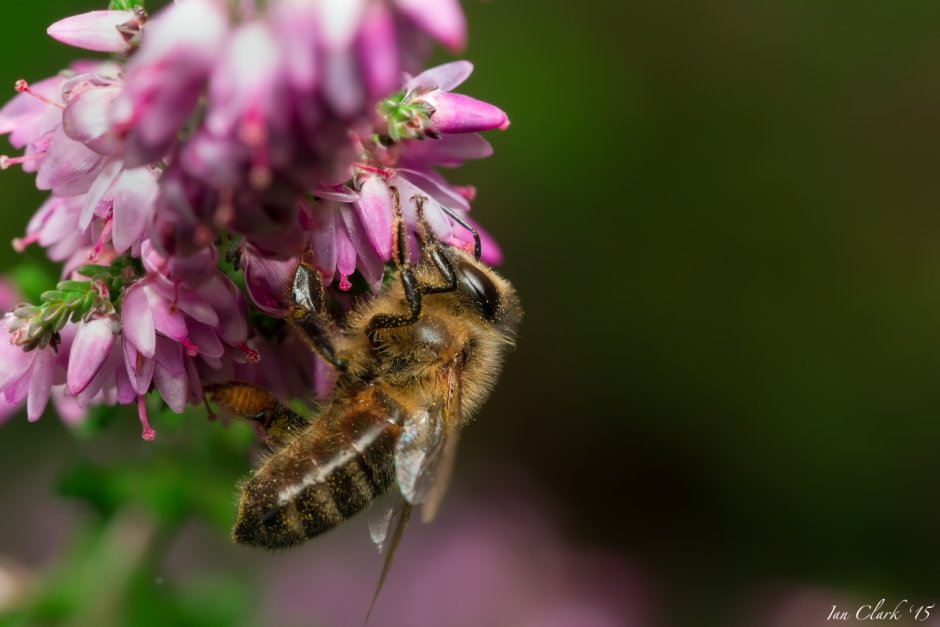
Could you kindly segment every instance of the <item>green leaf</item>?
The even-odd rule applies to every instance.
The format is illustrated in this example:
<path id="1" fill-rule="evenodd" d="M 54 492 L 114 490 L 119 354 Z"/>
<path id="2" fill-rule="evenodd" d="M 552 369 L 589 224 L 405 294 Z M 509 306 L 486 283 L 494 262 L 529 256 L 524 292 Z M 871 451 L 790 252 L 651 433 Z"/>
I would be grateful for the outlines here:
<path id="1" fill-rule="evenodd" d="M 110 0 L 109 10 L 133 10 L 137 6 L 143 7 L 143 0 Z"/>

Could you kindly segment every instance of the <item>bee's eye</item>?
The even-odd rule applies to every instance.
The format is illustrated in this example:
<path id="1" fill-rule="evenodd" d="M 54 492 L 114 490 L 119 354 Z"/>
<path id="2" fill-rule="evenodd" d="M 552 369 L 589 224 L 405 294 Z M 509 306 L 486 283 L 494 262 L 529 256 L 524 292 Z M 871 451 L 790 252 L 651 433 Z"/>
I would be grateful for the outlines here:
<path id="1" fill-rule="evenodd" d="M 479 311 L 487 321 L 496 318 L 500 303 L 499 293 L 493 281 L 477 268 L 469 263 L 461 263 L 457 268 L 458 281 L 463 292 L 469 295 Z"/>

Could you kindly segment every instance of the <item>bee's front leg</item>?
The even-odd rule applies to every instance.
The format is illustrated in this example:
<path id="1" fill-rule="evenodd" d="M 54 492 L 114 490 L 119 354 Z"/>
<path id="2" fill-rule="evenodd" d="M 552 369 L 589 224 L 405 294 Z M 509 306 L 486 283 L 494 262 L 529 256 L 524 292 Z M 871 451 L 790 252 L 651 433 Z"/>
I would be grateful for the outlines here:
<path id="1" fill-rule="evenodd" d="M 390 187 L 393 199 L 394 210 L 395 238 L 393 242 L 393 256 L 395 260 L 408 309 L 408 314 L 377 314 L 371 318 L 366 328 L 366 333 L 372 345 L 380 344 L 377 335 L 379 330 L 407 326 L 415 323 L 419 319 L 422 309 L 422 289 L 417 279 L 413 268 L 408 260 L 407 243 L 407 229 L 402 215 L 399 196 L 397 188 Z"/>
<path id="2" fill-rule="evenodd" d="M 332 321 L 325 312 L 323 287 L 318 273 L 312 261 L 312 256 L 309 251 L 302 256 L 292 279 L 290 294 L 291 305 L 288 311 L 287 320 L 306 344 L 339 371 L 346 371 L 347 362 L 338 355 L 334 345 L 333 339 L 338 333 Z"/>

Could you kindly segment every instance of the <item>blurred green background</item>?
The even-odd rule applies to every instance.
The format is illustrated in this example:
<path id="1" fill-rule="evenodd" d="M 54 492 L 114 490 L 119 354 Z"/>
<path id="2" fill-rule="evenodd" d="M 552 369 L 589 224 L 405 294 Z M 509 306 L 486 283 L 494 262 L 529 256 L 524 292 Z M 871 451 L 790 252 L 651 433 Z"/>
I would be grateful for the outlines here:
<path id="1" fill-rule="evenodd" d="M 497 238 L 506 253 L 502 272 L 516 284 L 527 311 L 520 341 L 489 404 L 463 438 L 457 488 L 485 500 L 504 472 L 526 477 L 569 543 L 618 554 L 645 574 L 659 625 L 757 624 L 767 618 L 779 590 L 822 589 L 820 606 L 792 624 L 820 623 L 838 598 L 938 601 L 940 394 L 940 179 L 934 171 L 940 158 L 940 3 L 860 3 L 778 0 L 762 2 L 465 1 L 470 24 L 469 57 L 477 67 L 464 91 L 502 106 L 513 120 L 507 133 L 489 135 L 497 155 L 449 175 L 453 181 L 478 186 L 475 215 Z M 166 445 L 138 443 L 135 419 L 117 422 L 95 444 L 75 439 L 50 415 L 34 426 L 20 417 L 1 428 L 0 551 L 37 564 L 54 550 L 37 537 L 31 496 L 74 459 Z M 99 1 L 14 1 L 3 6 L 0 85 L 51 75 L 76 55 L 44 37 L 44 26 L 65 15 L 100 7 Z M 29 177 L 11 170 L 0 178 L 4 217 L 0 241 L 19 235 L 41 198 Z M 8 268 L 15 256 L 4 247 L 0 260 Z M 415 545 L 424 529 L 408 530 Z"/>

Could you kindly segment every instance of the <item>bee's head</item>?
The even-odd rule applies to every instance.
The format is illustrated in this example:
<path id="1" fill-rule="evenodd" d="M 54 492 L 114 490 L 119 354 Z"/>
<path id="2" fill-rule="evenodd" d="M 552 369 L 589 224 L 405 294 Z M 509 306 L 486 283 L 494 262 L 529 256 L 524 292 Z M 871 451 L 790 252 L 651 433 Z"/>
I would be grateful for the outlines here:
<path id="1" fill-rule="evenodd" d="M 482 318 L 498 327 L 506 327 L 509 331 L 517 325 L 521 316 L 521 311 L 515 291 L 507 282 L 486 266 L 465 255 L 458 255 L 453 264 L 457 285 L 457 295 L 463 307 L 479 314 Z"/>

